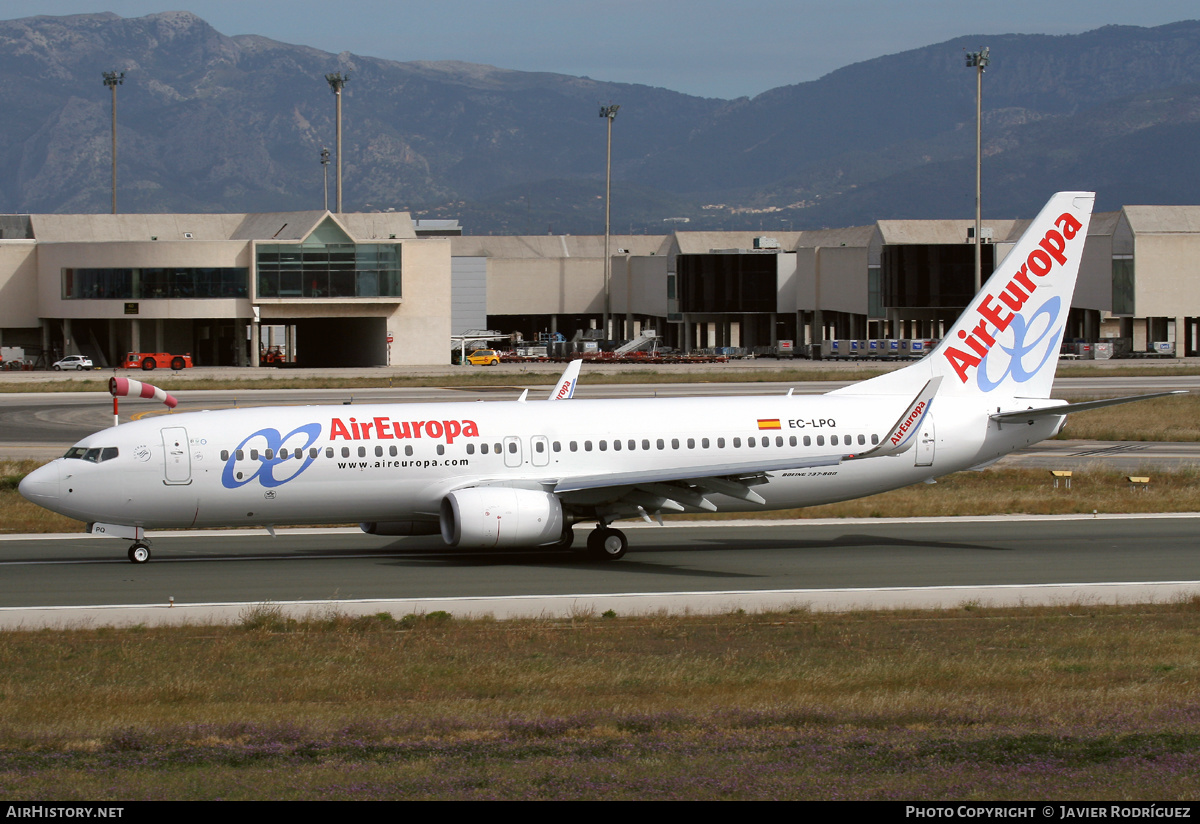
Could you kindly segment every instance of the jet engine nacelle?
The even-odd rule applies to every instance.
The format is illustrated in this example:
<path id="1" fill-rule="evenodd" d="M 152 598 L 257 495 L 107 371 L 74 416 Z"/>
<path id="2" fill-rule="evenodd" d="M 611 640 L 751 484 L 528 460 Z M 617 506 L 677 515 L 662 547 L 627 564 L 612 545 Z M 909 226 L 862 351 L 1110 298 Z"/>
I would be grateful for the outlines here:
<path id="1" fill-rule="evenodd" d="M 559 540 L 563 532 L 563 513 L 560 501 L 555 495 L 540 491 L 499 486 L 492 487 L 482 486 L 453 491 L 442 500 L 440 518 L 442 537 L 451 546 L 491 548 L 545 545 Z"/>
<path id="2" fill-rule="evenodd" d="M 360 523 L 360 529 L 367 534 L 385 536 L 405 536 L 434 535 L 439 533 L 439 523 L 434 521 L 409 521 L 377 522 L 368 522 Z"/>

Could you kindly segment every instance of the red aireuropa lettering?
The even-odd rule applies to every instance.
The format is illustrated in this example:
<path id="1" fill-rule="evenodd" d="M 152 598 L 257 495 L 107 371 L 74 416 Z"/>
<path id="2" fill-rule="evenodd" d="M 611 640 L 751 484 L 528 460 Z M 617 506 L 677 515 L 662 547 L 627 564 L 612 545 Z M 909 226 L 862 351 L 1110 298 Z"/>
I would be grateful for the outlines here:
<path id="1" fill-rule="evenodd" d="M 922 401 L 916 405 L 904 422 L 902 422 L 890 439 L 893 445 L 898 444 L 903 438 L 903 436 L 916 420 L 920 418 L 923 411 L 926 406 L 926 402 Z"/>
<path id="2" fill-rule="evenodd" d="M 332 418 L 330 426 L 330 440 L 358 440 L 371 439 L 374 429 L 374 438 L 379 440 L 421 438 L 423 432 L 425 437 L 436 439 L 445 439 L 448 444 L 452 444 L 457 437 L 480 437 L 477 422 L 470 420 L 416 421 L 402 421 L 390 420 L 385 417 L 375 417 L 370 422 L 358 423 L 354 417 L 345 422 L 340 418 Z"/>
<path id="3" fill-rule="evenodd" d="M 1083 225 L 1069 213 L 1063 213 L 1054 221 L 1055 227 L 1047 231 L 997 297 L 989 293 L 979 303 L 975 310 L 978 320 L 971 332 L 960 328 L 958 336 L 975 355 L 951 345 L 945 348 L 944 354 L 962 383 L 966 383 L 968 376 L 968 370 L 977 367 L 995 343 L 995 335 L 988 331 L 988 324 L 994 327 L 997 334 L 1007 329 L 1015 316 L 1038 288 L 1038 283 L 1030 275 L 1040 278 L 1048 275 L 1056 262 L 1059 266 L 1068 264 L 1067 241 L 1076 237 Z M 1006 305 L 1014 313 L 1004 314 Z"/>

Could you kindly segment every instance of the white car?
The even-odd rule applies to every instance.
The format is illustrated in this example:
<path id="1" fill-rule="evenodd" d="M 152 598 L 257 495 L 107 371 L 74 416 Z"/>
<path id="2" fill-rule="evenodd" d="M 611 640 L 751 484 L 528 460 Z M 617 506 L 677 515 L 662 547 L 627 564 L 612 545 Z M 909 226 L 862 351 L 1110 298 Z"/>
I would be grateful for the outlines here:
<path id="1" fill-rule="evenodd" d="M 74 369 L 78 371 L 89 370 L 93 370 L 93 363 L 91 359 L 85 356 L 79 355 L 69 355 L 54 363 L 52 367 L 54 371 L 61 371 L 65 369 Z"/>

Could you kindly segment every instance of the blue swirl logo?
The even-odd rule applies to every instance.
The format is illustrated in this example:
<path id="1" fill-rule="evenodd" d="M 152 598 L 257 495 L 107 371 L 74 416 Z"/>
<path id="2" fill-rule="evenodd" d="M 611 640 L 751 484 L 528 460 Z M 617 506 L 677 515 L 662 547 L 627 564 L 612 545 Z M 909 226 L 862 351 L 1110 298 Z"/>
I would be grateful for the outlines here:
<path id="1" fill-rule="evenodd" d="M 1052 356 L 1058 354 L 1055 350 L 1063 326 L 1053 327 L 1059 318 L 1062 303 L 1060 296 L 1053 296 L 1034 312 L 1027 321 L 1021 314 L 1014 315 L 1009 327 L 1012 332 L 1012 346 L 1006 346 L 997 341 L 979 365 L 977 371 L 977 384 L 982 392 L 991 392 L 1011 377 L 1015 383 L 1024 383 L 1033 378 Z M 997 348 L 1008 355 L 1008 361 L 999 377 L 993 381 L 989 373 L 989 365 L 998 359 Z M 1037 363 L 1030 370 L 1025 367 L 1025 358 L 1044 343 L 1045 347 Z M 1037 326 L 1037 318 L 1044 315 L 1046 320 L 1039 334 L 1031 341 L 1025 341 L 1030 329 Z"/>
<path id="2" fill-rule="evenodd" d="M 285 435 L 273 428 L 264 428 L 246 437 L 233 451 L 225 464 L 222 476 L 222 485 L 229 489 L 239 488 L 257 479 L 263 487 L 272 488 L 277 487 L 295 478 L 307 469 L 315 459 L 311 454 L 306 454 L 306 450 L 317 440 L 321 433 L 321 424 L 311 423 L 298 427 Z M 254 455 L 250 460 L 256 464 L 251 472 L 238 471 L 238 453 Z M 281 449 L 292 450 L 295 457 L 280 458 Z"/>

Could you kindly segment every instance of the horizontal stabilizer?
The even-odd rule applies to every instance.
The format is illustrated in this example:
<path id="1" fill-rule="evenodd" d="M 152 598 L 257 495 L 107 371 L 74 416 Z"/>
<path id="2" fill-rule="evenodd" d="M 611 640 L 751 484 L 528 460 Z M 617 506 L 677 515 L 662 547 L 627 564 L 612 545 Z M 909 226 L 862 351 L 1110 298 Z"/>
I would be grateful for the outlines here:
<path id="1" fill-rule="evenodd" d="M 1087 411 L 1121 404 L 1189 393 L 1185 390 L 1173 391 L 1090 401 L 1039 408 L 1033 408 L 1000 412 L 990 415 L 991 420 L 1001 423 L 1033 420 L 1040 417 L 1059 416 L 1076 412 Z"/>

